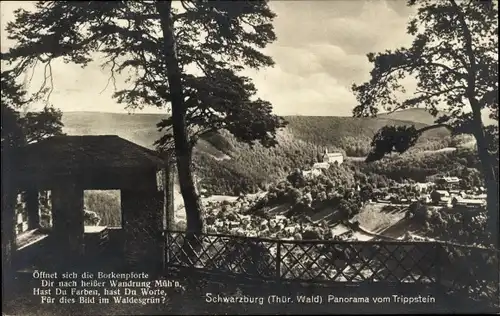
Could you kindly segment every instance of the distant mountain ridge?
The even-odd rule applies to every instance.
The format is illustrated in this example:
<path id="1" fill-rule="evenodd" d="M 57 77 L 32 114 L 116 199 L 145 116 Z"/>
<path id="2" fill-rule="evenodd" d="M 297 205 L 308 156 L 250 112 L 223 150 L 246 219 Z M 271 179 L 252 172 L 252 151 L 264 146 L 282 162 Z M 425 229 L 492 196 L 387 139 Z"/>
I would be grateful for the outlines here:
<path id="1" fill-rule="evenodd" d="M 71 135 L 94 135 L 115 134 L 149 148 L 153 148 L 153 144 L 161 135 L 155 126 L 160 120 L 169 117 L 165 114 L 119 113 L 82 111 L 63 112 L 64 132 Z M 324 128 L 330 124 L 329 130 L 335 131 L 335 135 L 323 135 L 319 138 L 328 145 L 329 141 L 324 140 L 342 137 L 371 137 L 381 127 L 388 124 L 404 125 L 415 124 L 419 126 L 432 124 L 434 119 L 429 113 L 422 109 L 411 109 L 387 114 L 381 114 L 375 118 L 362 118 L 327 116 L 285 116 L 286 120 L 290 123 L 287 129 L 297 133 L 313 133 L 319 127 Z M 300 135 L 300 139 L 311 140 L 307 135 Z M 441 132 L 433 135 L 438 137 L 448 134 Z"/>
<path id="2" fill-rule="evenodd" d="M 424 109 L 420 108 L 412 108 L 414 109 L 409 109 L 397 111 L 390 113 L 379 113 L 376 118 L 386 118 L 390 119 L 408 121 L 430 125 L 435 123 L 436 118 L 432 116 L 429 112 Z M 439 116 L 445 112 L 438 113 L 438 117 Z"/>
<path id="3" fill-rule="evenodd" d="M 347 156 L 363 157 L 369 152 L 372 136 L 384 125 L 414 125 L 418 128 L 433 123 L 434 119 L 430 114 L 412 110 L 412 112 L 387 114 L 374 118 L 291 116 L 284 117 L 290 124 L 278 133 L 278 146 L 269 150 L 257 145 L 252 148 L 236 141 L 234 137 L 225 131 L 208 135 L 197 143 L 194 155 L 196 171 L 210 192 L 220 194 L 235 194 L 235 187 L 247 191 L 255 191 L 257 187 L 284 177 L 294 168 L 305 168 L 318 160 L 318 154 L 326 148 L 332 151 L 338 151 Z M 92 112 L 65 112 L 63 116 L 64 132 L 70 135 L 116 135 L 148 148 L 154 148 L 154 142 L 162 136 L 156 128 L 156 124 L 168 115 L 154 114 L 128 114 Z M 430 130 L 423 135 L 416 146 L 418 150 L 429 149 L 439 149 L 448 146 L 449 133 L 445 128 Z M 392 118 L 393 115 L 406 120 Z"/>

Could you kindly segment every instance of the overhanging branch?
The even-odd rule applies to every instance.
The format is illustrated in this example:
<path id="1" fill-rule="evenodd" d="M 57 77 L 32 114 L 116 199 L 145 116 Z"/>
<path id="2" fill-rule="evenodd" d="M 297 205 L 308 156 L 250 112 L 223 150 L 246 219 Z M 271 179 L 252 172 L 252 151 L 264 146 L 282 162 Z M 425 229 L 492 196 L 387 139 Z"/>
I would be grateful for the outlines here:
<path id="1" fill-rule="evenodd" d="M 454 130 L 452 126 L 451 125 L 442 123 L 443 124 L 437 124 L 426 126 L 417 130 L 417 133 L 421 134 L 425 132 L 430 130 L 439 128 L 443 128 L 443 127 L 448 129 L 448 130 L 452 132 Z"/>

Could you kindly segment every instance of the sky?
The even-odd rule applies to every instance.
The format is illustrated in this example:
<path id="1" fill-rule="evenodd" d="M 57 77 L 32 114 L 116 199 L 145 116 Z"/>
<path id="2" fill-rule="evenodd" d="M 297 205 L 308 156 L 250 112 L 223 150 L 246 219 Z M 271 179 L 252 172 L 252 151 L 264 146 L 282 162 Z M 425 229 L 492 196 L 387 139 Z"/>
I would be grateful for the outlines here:
<path id="1" fill-rule="evenodd" d="M 356 101 L 350 90 L 352 83 L 361 83 L 368 78 L 371 67 L 366 57 L 368 52 L 378 52 L 411 44 L 411 38 L 405 32 L 407 23 L 412 13 L 403 0 L 343 0 L 303 1 L 271 1 L 270 6 L 277 15 L 274 25 L 278 40 L 266 48 L 265 52 L 274 58 L 276 65 L 271 68 L 249 72 L 259 92 L 258 96 L 271 102 L 275 113 L 281 115 L 319 115 L 350 116 Z M 54 89 L 50 99 L 51 104 L 64 111 L 82 111 L 127 112 L 126 108 L 112 99 L 112 85 L 104 91 L 109 77 L 95 62 L 84 69 L 78 66 L 59 63 L 53 65 Z M 4 29 L 7 22 L 13 19 L 13 11 L 19 7 L 28 8 L 31 4 L 27 1 L 1 1 L 1 47 L 4 52 L 12 43 L 7 40 Z M 39 87 L 43 76 L 43 69 L 37 69 L 29 85 L 31 91 Z M 136 113 L 159 113 L 154 108 L 144 108 Z"/>

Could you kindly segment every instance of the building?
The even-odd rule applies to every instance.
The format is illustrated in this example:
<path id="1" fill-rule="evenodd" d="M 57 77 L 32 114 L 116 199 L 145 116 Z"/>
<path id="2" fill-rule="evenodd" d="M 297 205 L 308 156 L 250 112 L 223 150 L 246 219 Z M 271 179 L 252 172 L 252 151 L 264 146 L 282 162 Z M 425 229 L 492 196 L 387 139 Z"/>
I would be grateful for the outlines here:
<path id="1" fill-rule="evenodd" d="M 315 163 L 312 167 L 312 169 L 328 169 L 330 166 L 331 165 L 327 162 L 322 162 L 318 163 Z"/>
<path id="2" fill-rule="evenodd" d="M 478 195 L 472 194 L 467 194 L 462 198 L 469 199 L 476 199 L 474 200 L 482 199 L 486 200 L 487 199 L 487 195 L 485 194 L 476 194 Z"/>
<path id="3" fill-rule="evenodd" d="M 20 148 L 16 169 L 15 188 L 26 196 L 26 211 L 29 231 L 38 232 L 36 241 L 20 244 L 23 238 L 19 238 L 19 243 L 15 251 L 2 255 L 11 257 L 10 266 L 16 270 L 21 270 L 27 267 L 45 266 L 72 267 L 95 260 L 98 265 L 104 264 L 109 255 L 117 256 L 121 259 L 113 269 L 129 268 L 144 271 L 161 271 L 163 264 L 165 246 L 162 240 L 157 238 L 166 229 L 170 228 L 174 218 L 173 207 L 173 191 L 166 188 L 173 186 L 170 160 L 153 151 L 114 135 L 101 135 L 99 136 L 55 136 Z M 102 226 L 85 226 L 84 190 L 120 190 L 122 226 L 118 229 Z M 48 232 L 40 232 L 41 222 L 39 199 L 40 192 L 50 191 L 50 200 L 52 219 L 52 229 Z M 57 248 L 57 256 L 50 256 L 42 260 L 32 254 L 54 253 Z M 98 249 L 94 247 L 93 237 L 96 230 L 99 234 Z M 5 216 L 9 221 L 8 226 L 15 225 L 13 216 Z M 5 210 L 8 214 L 12 214 L 14 210 Z"/>
<path id="4" fill-rule="evenodd" d="M 434 190 L 431 194 L 430 196 L 433 203 L 436 203 L 441 206 L 447 206 L 445 207 L 451 206 L 451 198 L 449 192 L 444 190 Z"/>
<path id="5" fill-rule="evenodd" d="M 417 188 L 418 192 L 423 193 L 429 192 L 429 190 L 433 188 L 435 185 L 436 184 L 432 182 L 420 183 L 422 182 L 418 182 L 413 185 Z"/>
<path id="6" fill-rule="evenodd" d="M 301 170 L 302 176 L 307 179 L 311 179 L 321 174 L 322 174 L 321 169 L 326 169 L 328 168 L 323 168 L 323 165 L 319 165 L 324 163 L 317 163 L 313 165 L 312 170 L 308 170 L 308 171 Z M 316 166 L 317 165 L 319 166 Z"/>
<path id="7" fill-rule="evenodd" d="M 441 197 L 438 203 L 439 206 L 448 207 L 448 208 L 453 206 L 452 199 L 449 197 Z"/>
<path id="8" fill-rule="evenodd" d="M 450 195 L 448 191 L 442 190 L 435 190 L 436 193 L 439 194 L 439 195 L 441 198 L 446 197 L 446 198 L 450 197 Z"/>
<path id="9" fill-rule="evenodd" d="M 457 177 L 442 177 L 437 179 L 436 180 L 436 186 L 440 189 L 456 189 L 458 188 L 460 183 L 460 179 Z"/>
<path id="10" fill-rule="evenodd" d="M 455 207 L 477 208 L 486 206 L 486 201 L 482 199 L 465 199 L 457 197 L 452 198 L 452 205 Z"/>
<path id="11" fill-rule="evenodd" d="M 344 160 L 343 154 L 338 152 L 329 153 L 327 148 L 325 151 L 322 157 L 323 163 L 325 163 L 334 164 L 335 162 L 339 164 L 342 164 Z"/>
<path id="12" fill-rule="evenodd" d="M 313 163 L 312 170 L 322 170 L 329 169 L 330 165 L 337 163 L 338 164 L 342 164 L 344 160 L 343 154 L 337 152 L 333 153 L 329 153 L 327 148 L 325 151 L 322 157 L 321 156 L 322 162 Z"/>

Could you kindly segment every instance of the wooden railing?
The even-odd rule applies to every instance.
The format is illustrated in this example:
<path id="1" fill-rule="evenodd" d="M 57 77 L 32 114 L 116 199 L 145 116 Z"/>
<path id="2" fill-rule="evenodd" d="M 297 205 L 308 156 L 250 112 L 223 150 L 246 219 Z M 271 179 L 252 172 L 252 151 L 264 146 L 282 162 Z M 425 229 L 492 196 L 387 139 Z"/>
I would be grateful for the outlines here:
<path id="1" fill-rule="evenodd" d="M 446 290 L 458 292 L 474 297 L 494 300 L 498 295 L 498 251 L 436 242 L 392 241 L 364 241 L 302 240 L 284 240 L 216 234 L 202 234 L 194 236 L 187 241 L 185 232 L 165 231 L 167 267 L 184 268 L 249 278 L 280 281 L 293 281 L 319 283 L 346 283 L 354 284 L 367 283 L 420 284 L 437 285 Z"/>
<path id="2" fill-rule="evenodd" d="M 171 266 L 188 267 L 211 271 L 244 275 L 264 279 L 275 279 L 308 282 L 343 282 L 353 283 L 365 281 L 376 282 L 405 283 L 418 282 L 429 283 L 437 281 L 438 271 L 439 247 L 436 243 L 414 242 L 370 242 L 351 242 L 316 240 L 278 240 L 262 238 L 232 236 L 216 234 L 201 234 L 186 244 L 184 232 L 167 232 L 167 264 Z M 194 249 L 195 256 L 187 254 Z"/>

